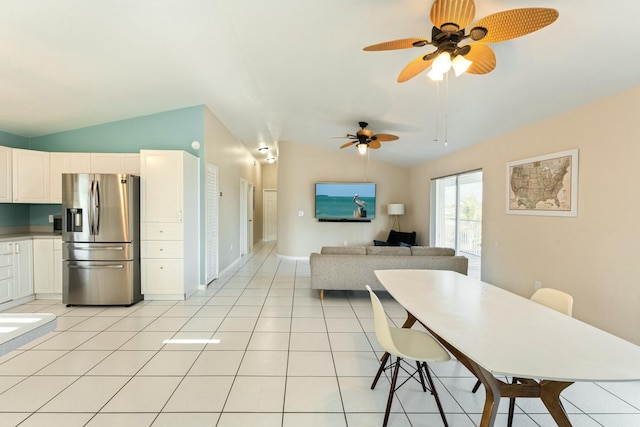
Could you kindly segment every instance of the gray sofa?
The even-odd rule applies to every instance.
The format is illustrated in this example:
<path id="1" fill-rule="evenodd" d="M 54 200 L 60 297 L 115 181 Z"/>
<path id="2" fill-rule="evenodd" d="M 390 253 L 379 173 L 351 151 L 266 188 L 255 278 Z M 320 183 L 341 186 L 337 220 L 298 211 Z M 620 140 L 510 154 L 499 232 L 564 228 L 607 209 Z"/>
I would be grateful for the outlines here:
<path id="1" fill-rule="evenodd" d="M 310 254 L 311 287 L 320 291 L 320 299 L 324 299 L 324 290 L 365 290 L 365 285 L 370 285 L 373 290 L 385 290 L 374 275 L 374 270 L 385 269 L 418 269 L 451 270 L 467 275 L 468 259 L 463 256 L 455 256 L 455 251 L 450 248 L 445 248 L 414 246 L 410 247 L 375 246 L 361 247 L 338 246 L 336 247 L 323 247 L 320 253 L 314 253 Z"/>

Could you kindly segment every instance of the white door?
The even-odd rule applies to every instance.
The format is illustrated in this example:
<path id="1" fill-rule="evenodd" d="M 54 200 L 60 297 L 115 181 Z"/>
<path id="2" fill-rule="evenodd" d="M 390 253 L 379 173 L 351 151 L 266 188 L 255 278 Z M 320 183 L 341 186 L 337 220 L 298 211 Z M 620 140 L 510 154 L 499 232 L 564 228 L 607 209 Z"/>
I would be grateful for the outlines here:
<path id="1" fill-rule="evenodd" d="M 206 198 L 206 278 L 205 283 L 207 284 L 218 278 L 218 259 L 219 245 L 218 236 L 219 201 L 218 178 L 218 167 L 211 164 L 206 164 L 206 180 L 205 184 Z"/>
<path id="2" fill-rule="evenodd" d="M 273 189 L 265 189 L 263 193 L 264 193 L 263 201 L 264 205 L 264 241 L 272 241 L 277 240 L 277 190 Z"/>
<path id="3" fill-rule="evenodd" d="M 247 254 L 253 245 L 253 192 L 254 188 L 253 184 L 241 178 L 240 189 L 240 256 Z"/>

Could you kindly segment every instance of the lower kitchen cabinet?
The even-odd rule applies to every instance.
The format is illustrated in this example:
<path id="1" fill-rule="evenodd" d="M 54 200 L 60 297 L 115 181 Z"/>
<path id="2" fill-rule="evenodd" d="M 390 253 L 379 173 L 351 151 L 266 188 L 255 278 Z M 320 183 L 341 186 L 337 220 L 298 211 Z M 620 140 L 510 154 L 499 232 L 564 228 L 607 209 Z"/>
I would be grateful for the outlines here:
<path id="1" fill-rule="evenodd" d="M 0 303 L 32 295 L 34 293 L 33 270 L 33 246 L 31 240 L 17 240 L 19 241 L 0 242 Z"/>
<path id="2" fill-rule="evenodd" d="M 62 242 L 60 238 L 54 239 L 34 239 L 33 244 L 34 272 L 34 290 L 36 294 L 62 294 Z"/>

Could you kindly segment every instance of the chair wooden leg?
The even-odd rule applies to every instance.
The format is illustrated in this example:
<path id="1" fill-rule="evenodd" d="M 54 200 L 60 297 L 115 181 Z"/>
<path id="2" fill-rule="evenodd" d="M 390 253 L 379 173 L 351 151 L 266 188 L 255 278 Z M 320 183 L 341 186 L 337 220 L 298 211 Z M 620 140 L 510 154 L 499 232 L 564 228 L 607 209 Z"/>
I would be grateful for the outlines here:
<path id="1" fill-rule="evenodd" d="M 424 361 L 422 364 L 428 380 L 432 395 L 433 395 L 437 405 L 445 427 L 448 427 L 448 423 L 436 389 L 427 365 Z"/>
<path id="2" fill-rule="evenodd" d="M 383 423 L 383 427 L 386 427 L 388 422 L 390 411 L 392 404 L 394 394 L 397 381 L 398 373 L 399 371 L 401 358 L 399 356 L 396 361 L 396 365 L 394 368 L 390 390 L 387 404 Z"/>
<path id="3" fill-rule="evenodd" d="M 479 388 L 481 384 L 481 381 L 477 380 L 477 381 L 472 390 L 472 393 L 476 393 Z"/>
<path id="4" fill-rule="evenodd" d="M 320 289 L 319 292 L 319 298 L 322 302 L 324 298 L 324 289 Z"/>

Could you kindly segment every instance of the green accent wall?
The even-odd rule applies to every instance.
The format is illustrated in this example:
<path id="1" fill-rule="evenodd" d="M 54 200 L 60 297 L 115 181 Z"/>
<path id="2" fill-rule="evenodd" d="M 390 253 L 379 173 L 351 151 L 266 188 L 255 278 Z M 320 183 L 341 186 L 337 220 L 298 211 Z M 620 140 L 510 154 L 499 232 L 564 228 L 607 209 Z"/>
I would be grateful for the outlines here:
<path id="1" fill-rule="evenodd" d="M 25 149 L 29 147 L 28 146 L 29 139 L 27 138 L 16 135 L 6 132 L 0 130 L 0 145 L 13 148 L 21 148 Z"/>
<path id="2" fill-rule="evenodd" d="M 199 152 L 191 148 L 191 142 L 195 140 L 204 141 L 204 106 L 194 106 L 181 109 L 73 130 L 32 138 L 28 142 L 28 149 L 56 152 L 137 152 L 142 149 L 177 149 L 186 151 L 199 157 Z"/>

